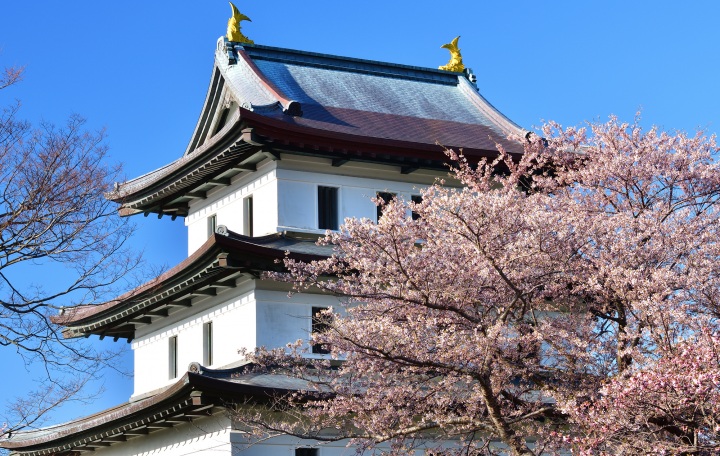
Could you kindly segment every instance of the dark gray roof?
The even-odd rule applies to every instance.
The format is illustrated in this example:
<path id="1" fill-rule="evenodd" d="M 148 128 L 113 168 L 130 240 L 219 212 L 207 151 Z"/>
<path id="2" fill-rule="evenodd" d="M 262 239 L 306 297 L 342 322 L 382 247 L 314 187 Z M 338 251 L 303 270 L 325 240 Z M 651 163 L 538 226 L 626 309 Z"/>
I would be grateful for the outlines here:
<path id="1" fill-rule="evenodd" d="M 135 401 L 123 404 L 80 419 L 44 428 L 18 432 L 0 442 L 0 448 L 10 449 L 14 454 L 30 456 L 51 455 L 69 455 L 76 451 L 89 451 L 123 442 L 129 439 L 221 412 L 228 405 L 234 403 L 244 403 L 248 401 L 265 402 L 277 396 L 300 391 L 315 391 L 308 382 L 279 374 L 267 374 L 256 372 L 251 364 L 243 362 L 231 368 L 215 370 L 204 368 L 198 363 L 191 363 L 186 373 L 173 384 Z"/>
<path id="2" fill-rule="evenodd" d="M 228 60 L 228 50 L 216 53 L 216 64 L 240 106 L 289 123 L 317 129 L 366 137 L 429 144 L 438 143 L 453 147 L 495 150 L 495 143 L 503 143 L 510 152 L 520 152 L 522 148 L 516 143 L 506 141 L 509 135 L 523 136 L 525 132 L 496 109 L 478 93 L 477 89 L 463 74 L 431 69 L 255 45 L 228 45 L 232 59 Z M 288 116 L 286 110 L 289 101 L 297 103 L 302 114 Z"/>
<path id="3" fill-rule="evenodd" d="M 205 296 L 209 292 L 214 293 L 216 288 L 223 288 L 234 285 L 235 280 L 242 274 L 285 270 L 281 260 L 289 253 L 290 257 L 305 261 L 326 258 L 333 254 L 333 247 L 316 245 L 317 236 L 282 233 L 253 238 L 227 230 L 221 225 L 213 236 L 188 258 L 158 277 L 106 303 L 65 309 L 61 314 L 52 318 L 55 323 L 65 326 L 65 337 L 78 337 L 93 334 L 131 340 L 134 336 L 136 325 L 143 325 L 167 317 L 179 307 L 192 306 L 192 296 Z"/>
<path id="4" fill-rule="evenodd" d="M 305 117 L 310 105 L 435 120 L 484 125 L 503 138 L 509 134 L 507 127 L 519 128 L 508 120 L 503 129 L 470 101 L 479 95 L 463 76 L 443 71 L 365 61 L 281 50 L 257 46 L 246 48 L 258 67 L 287 97 L 300 103 Z"/>
<path id="5" fill-rule="evenodd" d="M 506 117 L 481 96 L 466 74 L 257 45 L 230 43 L 221 38 L 216 49 L 214 71 L 204 106 L 190 143 L 183 156 L 166 166 L 121 184 L 107 197 L 121 204 L 121 215 L 153 212 L 174 217 L 188 215 L 190 201 L 204 196 L 217 185 L 228 185 L 239 173 L 251 173 L 270 153 L 276 161 L 283 154 L 310 155 L 330 159 L 335 166 L 354 160 L 398 166 L 403 174 L 422 168 L 445 171 L 443 146 L 462 149 L 470 161 L 497 156 L 499 144 L 513 156 L 524 152 L 520 140 L 526 132 Z"/>

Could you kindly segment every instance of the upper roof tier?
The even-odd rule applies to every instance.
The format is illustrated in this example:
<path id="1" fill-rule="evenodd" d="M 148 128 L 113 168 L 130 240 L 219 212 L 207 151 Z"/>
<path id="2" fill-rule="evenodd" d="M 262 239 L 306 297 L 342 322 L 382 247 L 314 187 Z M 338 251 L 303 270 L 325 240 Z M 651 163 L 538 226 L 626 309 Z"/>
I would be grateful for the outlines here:
<path id="1" fill-rule="evenodd" d="M 511 154 L 522 154 L 522 144 L 509 136 L 521 138 L 526 132 L 503 115 L 481 96 L 467 74 L 255 45 L 231 43 L 222 38 L 218 42 L 212 79 L 201 115 L 187 149 L 182 157 L 166 166 L 118 186 L 109 197 L 120 203 L 123 216 L 144 211 L 183 217 L 187 213 L 188 203 L 218 185 L 227 185 L 238 173 L 254 171 L 256 164 L 267 158 L 280 159 L 282 153 L 326 157 L 335 166 L 354 160 L 395 165 L 405 174 L 420 168 L 443 168 L 446 158 L 440 145 L 463 150 L 470 160 L 496 156 L 499 143 Z"/>

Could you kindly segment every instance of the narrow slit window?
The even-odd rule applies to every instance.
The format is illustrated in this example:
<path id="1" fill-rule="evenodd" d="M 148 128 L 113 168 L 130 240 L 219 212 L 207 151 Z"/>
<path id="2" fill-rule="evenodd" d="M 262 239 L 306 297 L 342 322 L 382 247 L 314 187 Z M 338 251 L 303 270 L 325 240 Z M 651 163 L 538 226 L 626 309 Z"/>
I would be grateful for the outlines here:
<path id="1" fill-rule="evenodd" d="M 173 336 L 169 338 L 169 369 L 168 371 L 169 379 L 173 379 L 177 377 L 177 358 L 178 354 L 177 349 L 177 336 Z"/>
<path id="2" fill-rule="evenodd" d="M 338 230 L 338 224 L 338 188 L 319 186 L 318 189 L 318 229 Z"/>
<path id="3" fill-rule="evenodd" d="M 248 196 L 243 199 L 243 234 L 250 237 L 253 237 L 254 214 L 253 201 L 253 196 Z"/>
<path id="4" fill-rule="evenodd" d="M 214 215 L 210 215 L 207 219 L 207 237 L 209 238 L 214 234 L 217 227 L 217 218 L 216 214 L 212 214 Z"/>
<path id="5" fill-rule="evenodd" d="M 321 333 L 327 330 L 329 326 L 328 321 L 329 316 L 321 314 L 327 308 L 321 307 L 312 307 L 312 333 L 313 335 Z M 312 344 L 312 353 L 317 354 L 327 354 L 331 352 L 328 347 L 322 344 Z"/>
<path id="6" fill-rule="evenodd" d="M 213 363 L 213 326 L 212 322 L 208 322 L 203 325 L 203 366 L 211 366 Z"/>
<path id="7" fill-rule="evenodd" d="M 384 206 L 384 205 L 388 203 L 396 197 L 397 196 L 393 193 L 385 192 L 377 192 L 377 197 L 382 199 L 385 203 L 382 205 L 377 206 L 377 221 L 379 222 L 383 212 Z"/>
<path id="8" fill-rule="evenodd" d="M 422 196 L 420 195 L 412 195 L 411 197 L 411 201 L 416 204 L 418 204 L 422 203 Z M 416 220 L 420 219 L 420 215 L 416 212 L 412 210 L 412 220 Z"/>

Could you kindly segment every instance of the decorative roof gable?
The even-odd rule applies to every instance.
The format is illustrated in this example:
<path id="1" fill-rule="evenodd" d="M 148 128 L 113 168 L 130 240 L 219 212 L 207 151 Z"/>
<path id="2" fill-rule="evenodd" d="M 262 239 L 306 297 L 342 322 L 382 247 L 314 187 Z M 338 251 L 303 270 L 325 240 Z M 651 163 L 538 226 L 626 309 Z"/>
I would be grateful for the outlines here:
<path id="1" fill-rule="evenodd" d="M 247 44 L 230 43 L 222 37 L 218 42 L 212 79 L 202 112 L 188 147 L 183 156 L 169 165 L 119 185 L 109 198 L 120 203 L 122 215 L 152 212 L 174 216 L 187 216 L 190 200 L 203 197 L 217 185 L 229 185 L 236 175 L 255 171 L 256 164 L 268 158 L 278 161 L 284 153 L 328 158 L 334 167 L 353 160 L 397 166 L 400 173 L 409 173 L 420 168 L 445 170 L 443 146 L 462 150 L 470 161 L 496 156 L 498 143 L 510 154 L 522 154 L 520 139 L 526 133 L 486 101 L 464 74 L 439 70 Z"/>

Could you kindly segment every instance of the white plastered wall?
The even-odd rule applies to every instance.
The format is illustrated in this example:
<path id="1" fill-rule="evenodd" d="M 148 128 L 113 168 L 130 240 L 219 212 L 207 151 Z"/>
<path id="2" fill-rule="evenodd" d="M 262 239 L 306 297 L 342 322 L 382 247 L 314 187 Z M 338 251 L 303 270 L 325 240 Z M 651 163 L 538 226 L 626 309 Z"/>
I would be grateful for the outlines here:
<path id="1" fill-rule="evenodd" d="M 400 167 L 352 162 L 334 168 L 328 159 L 283 155 L 280 161 L 267 161 L 262 163 L 255 172 L 245 173 L 233 179 L 232 185 L 211 192 L 206 199 L 193 202 L 185 222 L 188 229 L 188 255 L 196 250 L 208 239 L 208 217 L 216 215 L 216 225 L 225 225 L 232 231 L 243 233 L 244 219 L 244 199 L 252 195 L 254 208 L 253 235 L 258 236 L 285 231 L 324 233 L 318 226 L 318 209 L 317 186 L 338 187 L 338 214 L 340 223 L 347 217 L 376 219 L 376 208 L 370 199 L 380 191 L 393 193 L 407 200 L 419 193 L 419 189 L 433 183 L 437 173 L 419 171 L 409 174 L 400 174 Z"/>
<path id="2" fill-rule="evenodd" d="M 257 310 L 256 314 L 257 342 L 258 346 L 263 346 L 271 348 L 282 347 L 299 339 L 307 342 L 310 337 L 312 326 L 312 307 L 331 307 L 338 309 L 339 299 L 333 296 L 307 293 L 295 294 L 289 299 L 286 291 L 281 291 L 257 289 L 256 294 Z"/>
<path id="3" fill-rule="evenodd" d="M 204 354 L 203 345 L 204 337 L 203 324 L 213 322 L 213 362 L 210 368 L 228 365 L 241 359 L 239 352 L 240 348 L 253 349 L 256 345 L 256 305 L 252 280 L 233 288 L 168 317 L 162 322 L 143 328 L 143 332 L 131 343 L 134 354 L 134 397 L 174 383 L 178 379 L 169 377 L 170 356 L 169 351 L 169 338 L 177 336 L 177 376 L 182 376 L 193 361 L 203 364 Z"/>
<path id="4" fill-rule="evenodd" d="M 295 456 L 295 449 L 300 448 L 317 448 L 317 456 L 353 456 L 357 455 L 357 448 L 353 446 L 348 446 L 348 440 L 343 440 L 336 442 L 328 442 L 318 443 L 317 441 L 301 439 L 296 437 L 288 436 L 281 436 L 262 441 L 263 442 L 249 444 L 252 440 L 247 438 L 247 435 L 237 430 L 233 430 L 230 436 L 233 456 Z M 379 445 L 377 448 L 386 452 L 390 450 L 389 445 L 385 443 Z M 419 449 L 414 452 L 414 456 L 423 456 L 425 453 L 424 449 Z"/>
<path id="5" fill-rule="evenodd" d="M 198 362 L 204 366 L 204 324 L 212 322 L 213 363 L 208 368 L 220 368 L 242 360 L 241 349 L 252 350 L 257 347 L 279 348 L 298 339 L 306 341 L 310 338 L 312 307 L 338 307 L 338 301 L 335 297 L 310 293 L 296 294 L 289 298 L 285 287 L 274 282 L 247 279 L 239 280 L 236 288 L 226 290 L 216 296 L 204 299 L 158 322 L 139 329 L 136 339 L 132 343 L 135 366 L 133 399 L 173 383 L 186 372 L 191 362 Z M 177 337 L 177 378 L 170 378 L 169 373 L 170 358 L 169 341 L 171 337 Z"/>
<path id="6" fill-rule="evenodd" d="M 437 174 L 421 171 L 410 174 L 400 174 L 400 168 L 392 166 L 350 162 L 339 167 L 333 167 L 327 159 L 308 157 L 283 156 L 276 169 L 278 203 L 278 231 L 308 231 L 320 233 L 325 231 L 318 228 L 318 186 L 338 187 L 338 214 L 340 224 L 346 217 L 365 218 L 375 221 L 377 210 L 371 199 L 379 192 L 390 192 L 409 202 L 412 195 L 420 195 L 420 189 L 432 184 Z"/>
<path id="7" fill-rule="evenodd" d="M 277 225 L 277 188 L 275 162 L 267 161 L 260 165 L 256 171 L 251 173 L 245 173 L 234 179 L 231 185 L 211 192 L 205 200 L 197 200 L 191 204 L 189 214 L 185 219 L 185 223 L 188 228 L 188 256 L 197 250 L 208 238 L 208 217 L 216 215 L 216 225 L 225 225 L 229 230 L 243 234 L 244 218 L 244 199 L 251 196 L 253 200 L 254 211 L 253 220 L 253 236 L 259 236 L 274 233 Z"/>
<path id="8" fill-rule="evenodd" d="M 161 454 L 165 456 L 220 455 L 228 455 L 233 454 L 233 445 L 231 441 L 230 419 L 223 413 L 158 431 L 105 448 L 98 448 L 92 453 L 101 456 L 155 456 Z"/>

